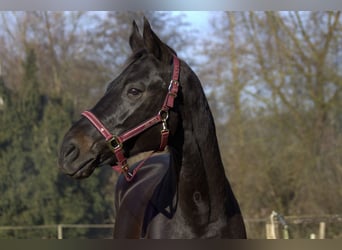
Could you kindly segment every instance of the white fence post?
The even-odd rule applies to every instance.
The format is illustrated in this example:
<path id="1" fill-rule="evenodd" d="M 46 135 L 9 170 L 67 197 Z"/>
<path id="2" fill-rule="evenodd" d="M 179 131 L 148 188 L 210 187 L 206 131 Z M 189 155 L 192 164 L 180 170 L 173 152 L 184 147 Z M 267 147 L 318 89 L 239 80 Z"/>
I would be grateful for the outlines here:
<path id="1" fill-rule="evenodd" d="M 63 239 L 63 230 L 62 232 L 63 228 L 62 230 L 62 224 L 58 224 L 57 227 L 57 239 Z"/>
<path id="2" fill-rule="evenodd" d="M 325 239 L 325 230 L 326 226 L 325 222 L 320 222 L 319 227 L 319 239 Z"/>
<path id="3" fill-rule="evenodd" d="M 266 224 L 266 238 L 269 239 L 277 239 L 278 237 L 278 222 L 276 218 L 277 214 L 275 211 L 272 211 L 272 212 L 269 219 L 269 223 Z"/>

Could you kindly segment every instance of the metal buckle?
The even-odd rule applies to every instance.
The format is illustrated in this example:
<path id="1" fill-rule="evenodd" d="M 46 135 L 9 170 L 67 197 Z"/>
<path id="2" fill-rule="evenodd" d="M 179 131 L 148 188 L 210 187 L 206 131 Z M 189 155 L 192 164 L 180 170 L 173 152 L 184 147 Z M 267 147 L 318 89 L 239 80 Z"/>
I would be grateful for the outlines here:
<path id="1" fill-rule="evenodd" d="M 107 143 L 110 149 L 115 150 L 122 147 L 122 144 L 119 138 L 120 137 L 114 136 L 109 140 L 108 139 Z"/>
<path id="2" fill-rule="evenodd" d="M 129 167 L 127 163 L 125 163 L 121 168 L 122 172 L 124 175 L 127 181 L 130 181 L 134 176 L 134 174 L 130 172 Z"/>
<path id="3" fill-rule="evenodd" d="M 174 84 L 178 86 L 179 86 L 179 81 L 177 80 L 171 80 L 168 88 L 168 94 L 174 96 L 175 98 L 177 97 L 177 93 L 171 92 L 173 85 Z"/>
<path id="4" fill-rule="evenodd" d="M 179 81 L 177 80 L 171 80 L 169 85 L 168 90 L 171 91 L 173 84 L 177 84 L 175 85 L 179 86 Z"/>
<path id="5" fill-rule="evenodd" d="M 130 172 L 129 171 L 129 167 L 127 163 L 125 163 L 125 164 L 121 166 L 121 170 L 126 173 Z"/>

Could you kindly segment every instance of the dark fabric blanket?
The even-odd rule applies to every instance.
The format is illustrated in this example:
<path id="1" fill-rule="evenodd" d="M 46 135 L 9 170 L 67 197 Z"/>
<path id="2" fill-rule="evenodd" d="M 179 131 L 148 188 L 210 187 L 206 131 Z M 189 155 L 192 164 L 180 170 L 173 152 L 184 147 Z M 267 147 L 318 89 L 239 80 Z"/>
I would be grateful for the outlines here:
<path id="1" fill-rule="evenodd" d="M 177 204 L 177 179 L 174 166 L 174 160 L 170 152 L 165 153 L 153 156 L 146 161 L 137 174 L 131 182 L 127 182 L 123 175 L 120 176 L 117 182 L 115 194 L 115 201 L 116 217 L 114 233 L 114 238 L 137 238 L 144 237 L 146 233 L 149 224 L 157 214 L 161 213 L 168 218 L 172 218 L 175 212 Z M 140 162 L 131 165 L 131 170 L 137 167 Z"/>

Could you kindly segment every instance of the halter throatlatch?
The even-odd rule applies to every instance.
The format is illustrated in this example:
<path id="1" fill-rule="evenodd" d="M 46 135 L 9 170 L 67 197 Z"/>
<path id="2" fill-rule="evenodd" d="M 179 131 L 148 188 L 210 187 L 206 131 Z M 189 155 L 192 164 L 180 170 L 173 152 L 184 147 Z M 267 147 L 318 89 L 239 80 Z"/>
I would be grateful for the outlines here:
<path id="1" fill-rule="evenodd" d="M 173 70 L 172 79 L 169 86 L 167 94 L 162 107 L 156 115 L 133 128 L 125 132 L 118 136 L 110 133 L 109 131 L 94 114 L 89 111 L 85 111 L 81 114 L 86 117 L 97 129 L 104 137 L 108 145 L 115 155 L 117 160 L 117 165 L 112 168 L 121 173 L 123 173 L 127 181 L 131 181 L 137 172 L 143 165 L 147 159 L 151 157 L 154 152 L 160 151 L 164 151 L 165 147 L 167 146 L 169 134 L 169 130 L 167 126 L 167 122 L 169 115 L 169 109 L 173 108 L 174 104 L 174 101 L 177 96 L 179 85 L 179 81 L 180 63 L 179 59 L 175 56 L 173 56 Z M 162 125 L 161 134 L 160 145 L 158 149 L 154 151 L 133 170 L 133 172 L 130 172 L 126 157 L 124 156 L 123 147 L 123 143 L 128 140 L 136 136 L 151 127 L 159 123 L 163 124 Z"/>

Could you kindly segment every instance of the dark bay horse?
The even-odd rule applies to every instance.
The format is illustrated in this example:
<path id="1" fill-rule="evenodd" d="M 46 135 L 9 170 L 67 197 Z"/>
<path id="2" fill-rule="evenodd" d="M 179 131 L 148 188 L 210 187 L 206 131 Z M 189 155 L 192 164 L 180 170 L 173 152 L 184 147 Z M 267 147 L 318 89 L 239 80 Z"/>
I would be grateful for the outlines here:
<path id="1" fill-rule="evenodd" d="M 82 117 L 75 123 L 65 135 L 59 154 L 59 166 L 64 173 L 78 179 L 90 176 L 96 167 L 110 164 L 121 173 L 117 183 L 115 200 L 116 206 L 116 218 L 113 238 L 246 238 L 245 227 L 238 203 L 233 193 L 225 173 L 218 145 L 213 118 L 200 82 L 196 75 L 185 62 L 179 59 L 173 49 L 161 41 L 153 31 L 145 18 L 142 36 L 134 21 L 129 43 L 133 52 L 119 76 L 111 82 L 104 95 L 93 108 L 82 113 Z M 139 161 L 135 157 L 145 152 L 153 152 Z"/>

